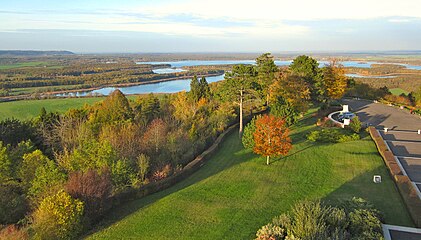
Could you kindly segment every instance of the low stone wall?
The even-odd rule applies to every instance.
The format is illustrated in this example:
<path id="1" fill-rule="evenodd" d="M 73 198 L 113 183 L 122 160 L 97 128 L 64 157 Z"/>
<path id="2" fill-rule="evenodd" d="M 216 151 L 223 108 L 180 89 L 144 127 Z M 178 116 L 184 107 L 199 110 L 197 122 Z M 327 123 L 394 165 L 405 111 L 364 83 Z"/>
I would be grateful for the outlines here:
<path id="1" fill-rule="evenodd" d="M 378 150 L 384 161 L 389 170 L 389 172 L 393 179 L 406 205 L 412 219 L 417 227 L 421 227 L 421 199 L 418 197 L 417 192 L 414 186 L 411 182 L 408 176 L 405 176 L 402 172 L 397 162 L 395 157 L 391 151 L 387 148 L 386 144 L 383 139 L 378 132 L 374 127 L 369 127 L 369 131 L 372 138 L 376 145 Z M 385 201 L 389 201 L 386 198 Z"/>

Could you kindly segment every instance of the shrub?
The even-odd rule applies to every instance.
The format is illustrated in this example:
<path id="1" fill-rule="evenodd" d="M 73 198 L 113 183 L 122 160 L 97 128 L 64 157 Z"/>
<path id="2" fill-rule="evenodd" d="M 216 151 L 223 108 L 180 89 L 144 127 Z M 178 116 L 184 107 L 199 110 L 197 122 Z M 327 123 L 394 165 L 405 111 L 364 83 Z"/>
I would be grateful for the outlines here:
<path id="1" fill-rule="evenodd" d="M 171 174 L 172 169 L 170 164 L 167 164 L 160 170 L 155 171 L 152 177 L 152 180 L 156 182 L 157 181 L 161 180 L 167 177 Z"/>
<path id="2" fill-rule="evenodd" d="M 89 220 L 94 221 L 103 216 L 103 214 L 111 208 L 112 201 L 110 197 L 111 197 L 112 187 L 111 177 L 108 169 L 104 169 L 100 175 L 96 170 L 89 170 L 86 172 L 75 172 L 70 175 L 65 187 L 66 192 L 70 194 L 73 198 L 81 200 L 84 204 L 84 214 Z"/>
<path id="3" fill-rule="evenodd" d="M 303 201 L 295 205 L 292 211 L 294 221 L 292 225 L 292 232 L 297 236 L 304 239 L 326 239 L 328 228 L 327 230 L 326 217 L 329 212 L 329 208 L 323 207 L 320 202 Z"/>
<path id="4" fill-rule="evenodd" d="M 349 214 L 350 222 L 349 230 L 353 239 L 369 240 L 374 239 L 383 239 L 381 222 L 379 218 L 374 211 L 367 209 L 357 209 Z"/>
<path id="5" fill-rule="evenodd" d="M 362 123 L 359 119 L 358 116 L 355 116 L 351 121 L 349 126 L 355 133 L 359 133 L 360 132 L 362 127 Z"/>
<path id="6" fill-rule="evenodd" d="M 335 143 L 352 141 L 361 139 L 359 138 L 361 137 L 357 134 L 351 134 L 348 132 L 341 129 L 335 128 L 325 128 L 327 129 L 318 130 L 310 132 L 307 136 L 307 139 L 314 142 Z"/>
<path id="7" fill-rule="evenodd" d="M 256 121 L 258 117 L 257 115 L 257 117 L 253 117 L 253 119 L 245 126 L 242 137 L 242 143 L 245 149 L 253 149 L 254 145 L 255 145 L 254 138 L 254 134 L 256 130 Z"/>
<path id="8" fill-rule="evenodd" d="M 4 145 L 3 147 L 3 142 L 0 141 L 0 182 L 4 182 L 12 178 L 13 177 L 12 168 L 12 162 L 8 154 L 7 148 Z"/>
<path id="9" fill-rule="evenodd" d="M 337 142 L 342 143 L 342 142 L 346 142 L 358 140 L 360 139 L 360 136 L 359 135 L 354 133 L 355 134 L 347 135 L 339 135 L 339 139 L 338 137 Z"/>
<path id="10" fill-rule="evenodd" d="M 65 181 L 65 174 L 61 172 L 53 160 L 48 160 L 46 164 L 38 167 L 35 172 L 35 176 L 31 183 L 28 193 L 30 195 L 33 197 L 39 197 L 48 195 L 50 193 L 55 192 L 58 187 Z"/>
<path id="11" fill-rule="evenodd" d="M 48 163 L 49 159 L 45 156 L 43 154 L 40 150 L 35 150 L 35 151 L 23 155 L 23 160 L 19 168 L 19 170 L 18 175 L 22 182 L 25 186 L 29 187 L 31 182 L 35 177 L 35 173 L 37 168 Z"/>
<path id="12" fill-rule="evenodd" d="M 126 186 L 127 186 L 131 185 L 132 181 L 132 180 L 135 176 L 135 174 L 133 170 L 129 165 L 127 161 L 128 160 L 122 159 L 124 160 L 119 160 L 112 164 L 111 169 L 111 177 L 113 184 L 116 189 L 120 189 Z"/>
<path id="13" fill-rule="evenodd" d="M 142 154 L 138 156 L 137 161 L 138 172 L 138 176 L 141 182 L 143 182 L 146 180 L 146 176 L 149 170 L 150 164 L 150 159 L 147 155 L 143 154 Z"/>
<path id="14" fill-rule="evenodd" d="M 256 239 L 259 240 L 279 240 L 284 239 L 284 229 L 271 223 L 269 223 L 257 231 L 256 235 Z"/>
<path id="15" fill-rule="evenodd" d="M 283 214 L 273 219 L 272 222 L 259 229 L 256 235 L 258 239 L 279 239 L 292 240 L 296 239 L 309 240 L 328 239 L 332 240 L 367 239 L 383 239 L 382 234 L 381 220 L 379 212 L 373 208 L 371 204 L 360 198 L 353 198 L 352 200 L 345 202 L 346 209 L 327 206 L 323 206 L 319 201 L 304 201 L 297 204 L 293 207 L 291 214 Z"/>
<path id="16" fill-rule="evenodd" d="M 28 203 L 22 190 L 18 183 L 13 182 L 9 182 L 0 184 L 0 224 L 6 224 L 15 223 L 24 218 L 26 213 L 29 208 Z"/>
<path id="17" fill-rule="evenodd" d="M 29 236 L 27 231 L 25 230 L 27 229 L 22 229 L 18 227 L 15 225 L 9 225 L 0 230 L 0 239 L 13 240 L 25 240 L 29 239 Z"/>
<path id="18" fill-rule="evenodd" d="M 81 221 L 84 207 L 82 201 L 74 199 L 67 193 L 63 189 L 54 195 L 45 198 L 33 214 L 33 224 L 31 226 L 35 233 L 35 239 L 69 239 L 74 238 L 79 234 L 82 229 Z"/>

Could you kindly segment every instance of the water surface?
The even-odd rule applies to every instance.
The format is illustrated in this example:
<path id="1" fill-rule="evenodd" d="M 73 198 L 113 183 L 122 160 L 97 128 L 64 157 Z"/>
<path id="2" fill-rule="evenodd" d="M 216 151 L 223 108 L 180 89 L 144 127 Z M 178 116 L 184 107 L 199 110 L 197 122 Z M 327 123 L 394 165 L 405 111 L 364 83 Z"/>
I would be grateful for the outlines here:
<path id="1" fill-rule="evenodd" d="M 123 87 L 107 87 L 95 90 L 89 91 L 72 92 L 72 93 L 57 94 L 57 96 L 79 96 L 102 95 L 107 96 L 115 90 L 118 89 L 124 94 L 135 94 L 158 93 L 174 93 L 182 91 L 190 91 L 190 84 L 191 78 L 186 79 L 169 81 L 164 82 L 138 85 Z M 207 82 L 210 83 L 220 81 L 224 79 L 224 75 L 218 75 L 220 76 L 206 77 Z"/>

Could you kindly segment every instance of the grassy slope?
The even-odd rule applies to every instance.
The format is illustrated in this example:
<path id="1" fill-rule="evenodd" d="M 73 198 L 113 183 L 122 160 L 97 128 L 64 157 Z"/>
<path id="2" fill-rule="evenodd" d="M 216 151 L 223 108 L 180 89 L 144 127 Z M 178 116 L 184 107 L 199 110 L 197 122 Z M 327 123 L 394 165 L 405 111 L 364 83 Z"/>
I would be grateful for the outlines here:
<path id="1" fill-rule="evenodd" d="M 42 107 L 45 107 L 47 111 L 53 111 L 64 112 L 72 108 L 78 108 L 84 106 L 84 104 L 92 104 L 96 102 L 100 101 L 104 99 L 103 97 L 92 97 L 90 98 L 63 98 L 57 99 L 35 100 L 28 100 L 16 101 L 0 103 L 0 120 L 8 118 L 16 118 L 22 120 L 27 120 L 38 115 Z M 138 96 L 127 96 L 128 99 L 134 99 Z"/>
<path id="2" fill-rule="evenodd" d="M 289 210 L 295 202 L 305 199 L 320 199 L 334 204 L 343 199 L 348 199 L 354 196 L 362 197 L 372 202 L 384 213 L 387 223 L 411 226 L 410 218 L 396 189 L 369 136 L 359 141 L 345 143 L 321 145 L 307 142 L 304 138 L 307 131 L 313 128 L 314 118 L 308 118 L 297 126 L 292 135 L 295 144 L 292 152 L 285 158 L 276 160 L 269 166 L 265 166 L 265 160 L 244 149 L 241 144 L 236 133 L 231 134 L 217 153 L 205 166 L 189 178 L 166 190 L 126 204 L 114 210 L 103 224 L 104 229 L 88 237 L 94 239 L 251 239 L 259 227 L 267 223 L 276 215 Z M 374 174 L 381 174 L 384 181 L 380 184 L 373 184 L 372 179 Z"/>

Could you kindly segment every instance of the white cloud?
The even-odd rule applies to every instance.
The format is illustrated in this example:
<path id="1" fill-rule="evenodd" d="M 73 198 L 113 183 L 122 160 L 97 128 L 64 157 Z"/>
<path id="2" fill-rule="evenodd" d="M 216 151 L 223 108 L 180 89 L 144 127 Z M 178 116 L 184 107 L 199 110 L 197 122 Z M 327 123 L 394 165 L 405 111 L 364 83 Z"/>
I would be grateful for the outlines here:
<path id="1" fill-rule="evenodd" d="M 395 23 L 405 23 L 412 22 L 412 19 L 407 19 L 396 18 L 392 19 L 389 19 L 388 22 Z"/>
<path id="2" fill-rule="evenodd" d="M 158 33 L 174 35 L 187 35 L 207 37 L 227 37 L 238 35 L 243 37 L 280 38 L 286 39 L 309 35 L 312 31 L 309 27 L 297 24 L 291 24 L 291 21 L 300 21 L 350 19 L 350 20 L 380 18 L 390 18 L 388 22 L 404 22 L 412 18 L 421 18 L 421 5 L 420 0 L 356 0 L 350 1 L 334 0 L 213 0 L 186 0 L 165 2 L 156 1 L 140 2 L 132 6 L 122 7 L 118 9 L 104 9 L 105 5 L 98 9 L 55 10 L 51 9 L 26 9 L 26 14 L 15 13 L 12 18 L 9 14 L 0 14 L 0 31 L 11 31 L 19 29 L 69 29 L 112 31 L 125 31 Z M 207 25 L 202 23 L 208 21 L 219 21 L 219 25 Z M 200 22 L 192 21 L 189 16 L 200 20 Z M 342 31 L 351 32 L 350 28 Z M 246 24 L 229 24 L 231 23 L 248 23 Z M 177 16 L 184 16 L 184 18 L 177 18 Z"/>
<path id="3" fill-rule="evenodd" d="M 248 20 L 246 19 L 263 20 L 309 20 L 332 19 L 364 19 L 391 16 L 414 17 L 421 18 L 421 7 L 420 0 L 354 0 L 350 1 L 338 0 L 257 0 L 187 0 L 185 1 L 180 1 L 169 4 L 162 4 L 155 6 L 143 7 L 139 7 L 137 11 L 145 11 L 159 15 L 165 15 L 177 13 L 188 13 L 207 18 L 229 17 L 233 19 Z"/>

